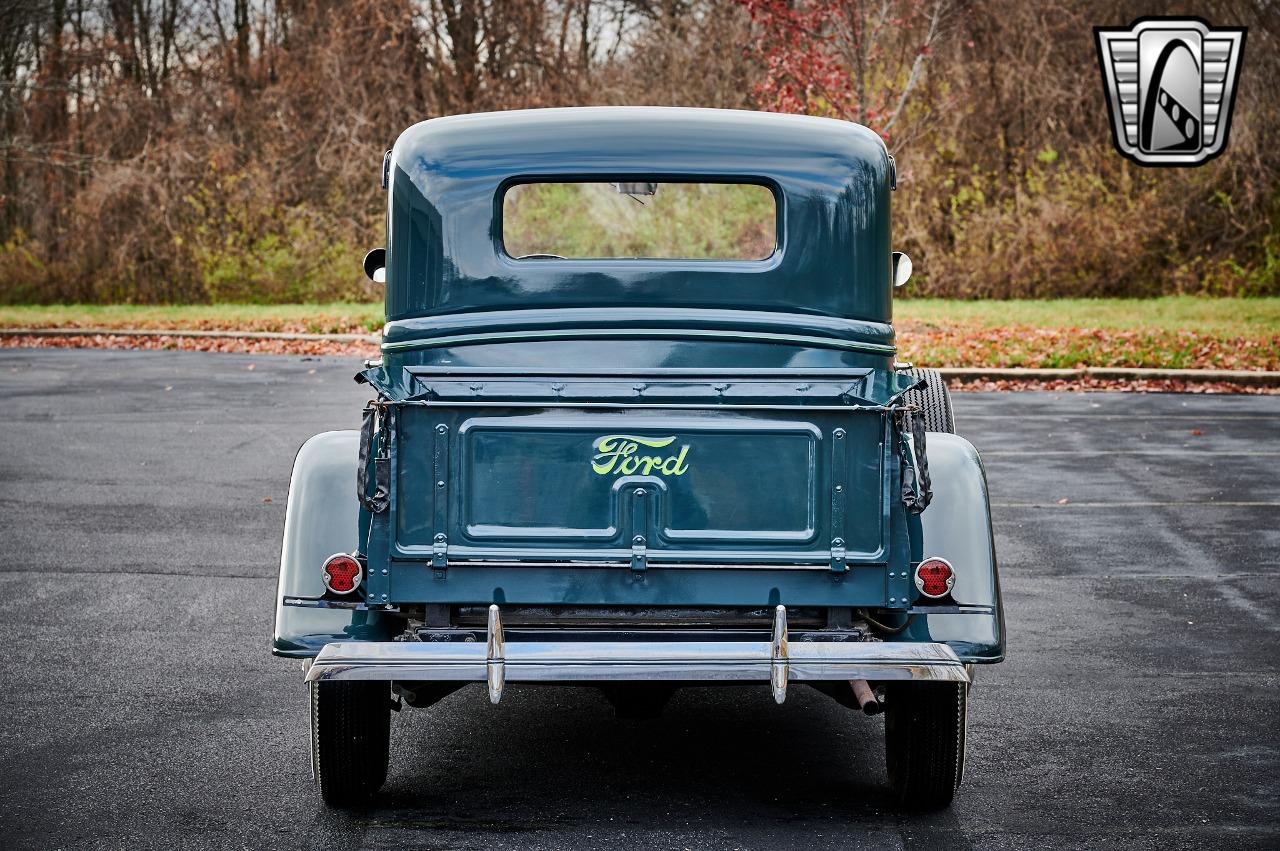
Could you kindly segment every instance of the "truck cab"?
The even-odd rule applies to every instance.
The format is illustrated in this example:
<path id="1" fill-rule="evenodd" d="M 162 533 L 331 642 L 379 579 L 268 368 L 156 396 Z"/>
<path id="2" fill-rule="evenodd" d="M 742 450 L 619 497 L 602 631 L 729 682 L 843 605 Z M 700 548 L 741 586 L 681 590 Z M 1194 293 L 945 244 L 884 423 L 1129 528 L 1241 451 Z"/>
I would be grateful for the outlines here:
<path id="1" fill-rule="evenodd" d="M 519 111 L 435 118 L 406 129 L 384 161 L 387 243 L 366 259 L 366 272 L 386 285 L 381 355 L 356 376 L 371 390 L 361 430 L 317 434 L 302 447 L 295 462 L 286 517 L 273 653 L 306 660 L 316 775 L 324 801 L 342 807 L 368 799 L 386 779 L 391 706 L 425 707 L 469 683 L 483 683 L 496 704 L 508 687 L 531 683 L 600 687 L 623 715 L 653 712 L 682 684 L 767 682 L 779 704 L 797 685 L 817 688 L 848 707 L 886 718 L 886 753 L 893 792 L 904 806 L 936 808 L 948 805 L 961 779 L 968 697 L 975 667 L 1004 659 L 1004 624 L 984 473 L 976 450 L 954 432 L 951 403 L 938 374 L 897 363 L 891 299 L 910 262 L 892 251 L 890 217 L 896 165 L 878 135 L 853 123 L 811 117 L 699 109 L 603 107 Z M 611 215 L 635 226 L 629 235 L 612 230 Z"/>

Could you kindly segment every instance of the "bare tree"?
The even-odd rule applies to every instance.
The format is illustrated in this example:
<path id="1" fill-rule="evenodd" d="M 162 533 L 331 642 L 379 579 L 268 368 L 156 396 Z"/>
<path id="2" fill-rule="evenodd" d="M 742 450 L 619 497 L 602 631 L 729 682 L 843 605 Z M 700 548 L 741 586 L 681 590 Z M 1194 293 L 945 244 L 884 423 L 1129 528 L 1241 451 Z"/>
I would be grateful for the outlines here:
<path id="1" fill-rule="evenodd" d="M 904 190 L 895 197 L 895 238 L 920 259 L 917 291 L 969 296 L 1143 293 L 1174 291 L 1279 293 L 1280 94 L 1275 89 L 1277 5 L 1246 0 L 1210 0 L 1211 20 L 1251 27 L 1229 153 L 1199 170 L 1141 170 L 1112 152 L 1089 28 L 1098 23 L 1125 23 L 1146 10 L 1138 0 L 1023 3 L 1012 0 L 395 0 L 0 0 L 0 300 L 145 300 L 337 298 L 365 296 L 356 260 L 382 223 L 377 175 L 382 153 L 404 126 L 425 118 L 475 110 L 587 104 L 663 104 L 798 111 L 856 120 L 880 131 L 897 157 Z"/>

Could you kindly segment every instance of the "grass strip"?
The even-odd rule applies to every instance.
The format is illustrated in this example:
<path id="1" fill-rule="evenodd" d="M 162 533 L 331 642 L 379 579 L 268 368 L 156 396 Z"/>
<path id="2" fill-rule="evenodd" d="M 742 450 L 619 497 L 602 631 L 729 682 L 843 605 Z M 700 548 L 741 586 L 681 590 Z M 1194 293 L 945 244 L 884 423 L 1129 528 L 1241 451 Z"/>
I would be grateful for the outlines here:
<path id="1" fill-rule="evenodd" d="M 1185 296 L 1150 299 L 1066 299 L 1042 301 L 963 301 L 901 298 L 895 306 L 900 358 L 928 366 L 1041 368 L 1132 367 L 1175 369 L 1280 369 L 1280 299 L 1218 299 Z M 227 330 L 325 334 L 357 334 L 377 331 L 383 323 L 383 308 L 379 302 L 269 305 L 241 304 L 152 306 L 106 305 L 0 306 L 0 328 L 92 328 L 158 330 Z"/>

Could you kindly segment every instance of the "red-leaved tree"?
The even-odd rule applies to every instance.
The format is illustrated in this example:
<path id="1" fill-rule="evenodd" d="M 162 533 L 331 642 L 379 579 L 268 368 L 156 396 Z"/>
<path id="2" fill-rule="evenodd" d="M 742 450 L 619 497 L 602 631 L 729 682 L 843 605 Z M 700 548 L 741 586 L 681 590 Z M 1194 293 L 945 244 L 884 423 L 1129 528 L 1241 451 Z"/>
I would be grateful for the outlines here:
<path id="1" fill-rule="evenodd" d="M 755 92 L 761 106 L 772 110 L 838 117 L 870 126 L 887 139 L 899 126 L 910 98 L 920 85 L 931 48 L 942 35 L 951 3 L 947 0 L 737 0 L 749 12 L 753 25 L 754 45 L 764 59 L 765 73 Z"/>

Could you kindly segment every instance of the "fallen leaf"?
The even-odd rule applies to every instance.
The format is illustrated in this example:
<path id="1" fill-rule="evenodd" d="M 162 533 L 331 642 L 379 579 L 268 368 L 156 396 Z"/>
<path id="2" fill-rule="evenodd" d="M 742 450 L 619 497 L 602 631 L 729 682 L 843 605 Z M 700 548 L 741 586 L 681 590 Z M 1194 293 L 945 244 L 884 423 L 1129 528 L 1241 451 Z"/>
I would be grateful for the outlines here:
<path id="1" fill-rule="evenodd" d="M 43 337 L 0 335 L 0 348 L 100 348 L 134 350 L 177 350 L 245 353 L 263 355 L 339 356 L 360 359 L 378 356 L 376 343 L 323 340 L 287 340 L 240 338 L 194 338 L 168 337 L 159 329 L 154 336 L 135 337 L 107 336 Z M 899 328 L 899 339 L 912 341 L 916 352 L 911 359 L 947 366 L 1008 366 L 1008 346 L 1025 339 L 1036 346 L 1018 365 L 1060 366 L 1060 362 L 1043 363 L 1042 352 L 1060 352 L 1063 346 L 1080 336 L 1080 329 L 1045 329 L 1036 337 L 1023 328 L 1001 329 L 970 345 L 966 342 L 975 330 L 962 324 L 933 327 L 904 321 Z M 1225 382 L 1172 379 L 1137 380 L 1115 379 L 1100 380 L 1091 376 L 1073 379 L 949 380 L 952 391 L 1081 393 L 1099 391 L 1115 392 L 1280 395 L 1280 387 L 1243 385 Z M 1229 364 L 1232 368 L 1280 369 L 1280 344 L 1269 341 L 1221 340 L 1213 358 L 1193 358 L 1190 367 L 1226 366 L 1225 350 L 1232 342 L 1248 354 Z M 1104 350 L 1109 366 L 1168 366 L 1160 357 L 1144 355 L 1125 349 L 1123 334 L 1102 331 L 1097 351 L 1076 363 L 1098 360 Z M 265 320 L 226 330 L 273 330 L 302 332 L 315 330 L 304 324 Z M 367 329 L 357 326 L 346 329 L 349 333 L 367 333 Z M 227 323 L 212 323 L 210 327 L 221 327 Z"/>

